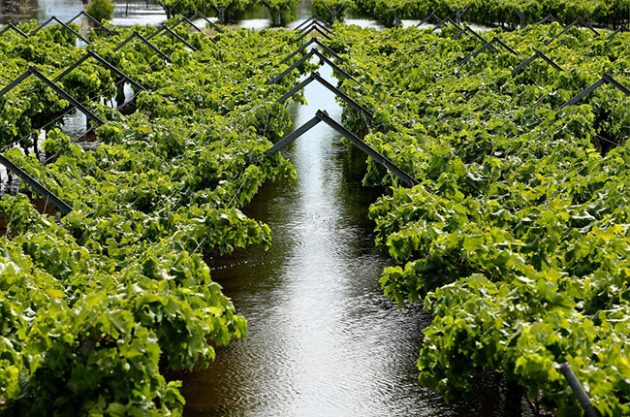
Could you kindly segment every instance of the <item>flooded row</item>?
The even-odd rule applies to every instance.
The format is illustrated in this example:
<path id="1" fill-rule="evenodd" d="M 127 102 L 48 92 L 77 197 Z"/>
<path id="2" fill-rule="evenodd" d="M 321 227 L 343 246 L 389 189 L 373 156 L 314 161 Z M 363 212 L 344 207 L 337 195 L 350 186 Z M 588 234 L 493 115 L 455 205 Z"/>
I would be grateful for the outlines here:
<path id="1" fill-rule="evenodd" d="M 43 22 L 54 16 L 65 22 L 74 17 L 85 8 L 85 4 L 80 0 L 30 0 L 25 2 L 17 0 L 2 0 L 0 4 L 0 26 L 4 23 L 33 19 Z M 162 7 L 150 1 L 129 0 L 114 1 L 115 7 L 114 16 L 111 23 L 116 26 L 130 26 L 138 24 L 143 25 L 147 24 L 156 26 L 164 22 L 167 17 Z M 236 27 L 259 30 L 265 29 L 273 26 L 274 18 L 266 7 L 259 5 L 248 11 L 236 25 Z M 286 27 L 290 29 L 297 27 L 306 17 L 311 15 L 312 0 L 301 0 L 295 9 L 290 11 L 287 17 Z M 382 29 L 383 27 L 372 19 L 356 10 L 348 10 L 345 24 Z M 418 25 L 420 20 L 401 20 L 402 27 L 408 27 Z M 477 30 L 485 30 L 484 26 L 470 25 Z M 87 19 L 78 19 L 77 23 L 89 24 Z M 203 25 L 203 21 L 198 19 L 197 23 Z M 421 27 L 433 27 L 427 24 Z M 216 21 L 216 17 L 211 18 Z"/>
<path id="2" fill-rule="evenodd" d="M 228 258 L 210 259 L 214 279 L 221 283 L 241 314 L 249 320 L 249 334 L 244 340 L 218 350 L 216 361 L 208 369 L 172 374 L 171 378 L 184 380 L 183 392 L 187 403 L 185 415 L 190 417 L 321 416 L 520 416 L 520 406 L 509 405 L 500 378 L 490 375 L 478 379 L 474 397 L 447 406 L 438 395 L 419 386 L 415 364 L 422 329 L 432 318 L 418 308 L 402 310 L 387 300 L 378 284 L 379 275 L 390 260 L 374 248 L 372 225 L 367 215 L 369 205 L 388 190 L 365 188 L 361 184 L 366 156 L 351 148 L 328 126 L 320 124 L 300 138 L 285 151 L 285 156 L 296 166 L 297 180 L 266 185 L 245 211 L 248 216 L 267 223 L 272 229 L 273 247 L 267 252 L 255 248 L 240 252 Z M 293 105 L 294 126 L 298 127 L 313 117 L 317 110 L 326 110 L 334 120 L 341 120 L 341 110 L 333 94 L 312 83 L 304 91 L 309 105 Z M 39 1 L 38 17 L 42 20 L 53 15 L 70 18 L 83 8 L 81 2 L 58 1 Z M 271 20 L 260 7 L 241 22 L 240 27 L 265 28 Z M 147 8 L 146 14 L 135 23 L 158 23 L 166 18 L 159 10 Z M 66 122 L 66 128 L 78 132 L 84 128 L 85 119 L 79 114 Z M 298 8 L 296 25 L 310 13 L 310 3 L 302 2 Z M 336 83 L 329 68 L 322 68 L 321 74 L 332 83 Z M 370 20 L 348 19 L 363 26 L 376 25 Z M 114 20 L 115 25 L 132 22 Z"/>
<path id="3" fill-rule="evenodd" d="M 320 124 L 289 146 L 284 155 L 295 165 L 298 176 L 295 182 L 281 182 L 267 185 L 245 211 L 249 216 L 267 223 L 272 228 L 273 244 L 269 251 L 247 250 L 228 258 L 210 259 L 214 279 L 220 282 L 240 313 L 248 318 L 250 334 L 244 340 L 218 350 L 216 362 L 208 369 L 171 376 L 184 381 L 183 392 L 187 401 L 186 415 L 190 417 L 322 416 L 507 416 L 500 380 L 493 377 L 481 378 L 477 390 L 483 396 L 451 406 L 446 406 L 438 395 L 422 388 L 418 383 L 415 362 L 420 342 L 420 330 L 430 322 L 430 316 L 418 309 L 400 310 L 383 295 L 377 279 L 389 260 L 374 248 L 372 229 L 367 213 L 369 205 L 386 190 L 361 187 L 365 156 L 341 141 L 339 135 L 326 125 Z M 312 84 L 304 91 L 309 105 L 293 107 L 295 128 L 313 117 L 317 109 L 326 110 L 336 121 L 341 119 L 341 110 L 332 93 Z M 322 75 L 334 83 L 330 69 L 322 67 Z"/>

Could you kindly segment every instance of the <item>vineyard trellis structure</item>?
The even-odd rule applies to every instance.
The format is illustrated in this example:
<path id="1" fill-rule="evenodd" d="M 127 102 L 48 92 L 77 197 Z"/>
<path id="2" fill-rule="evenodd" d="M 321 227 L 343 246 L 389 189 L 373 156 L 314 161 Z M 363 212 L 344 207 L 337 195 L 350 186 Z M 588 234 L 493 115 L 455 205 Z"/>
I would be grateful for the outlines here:
<path id="1" fill-rule="evenodd" d="M 528 66 L 537 59 L 541 59 L 552 67 L 556 70 L 560 72 L 565 71 L 558 64 L 548 57 L 538 49 L 534 48 L 535 53 L 520 64 L 511 72 L 513 77 L 520 73 Z"/>
<path id="2" fill-rule="evenodd" d="M 323 27 L 317 24 L 312 24 L 312 25 L 307 28 L 308 29 L 301 30 L 302 34 L 301 35 L 298 39 L 299 42 L 310 35 L 311 37 L 315 31 L 316 32 L 320 35 L 329 40 L 332 40 L 330 33 L 331 32 L 327 33 L 325 28 L 323 29 L 322 30 Z"/>
<path id="3" fill-rule="evenodd" d="M 427 24 L 434 24 L 433 31 L 440 29 L 444 26 L 451 25 L 458 29 L 460 33 L 466 30 L 466 27 L 459 26 L 462 22 L 461 19 L 448 17 L 444 18 L 440 18 L 436 13 L 432 12 L 420 21 L 415 27 L 421 27 Z M 572 22 L 564 26 L 563 30 L 547 41 L 545 45 L 550 44 L 558 38 L 573 28 L 584 28 L 588 29 L 598 36 L 601 33 L 595 29 L 590 22 L 581 18 L 577 18 Z M 532 24 L 534 25 L 542 25 L 560 21 L 556 17 L 551 14 L 541 20 Z M 613 33 L 609 35 L 610 39 L 619 33 L 628 31 L 628 27 L 624 24 L 619 26 Z M 524 28 L 524 23 L 520 25 Z"/>
<path id="4" fill-rule="evenodd" d="M 146 45 L 157 54 L 161 57 L 167 62 L 172 62 L 171 58 L 147 39 L 138 32 L 134 31 L 129 37 L 124 40 L 113 49 L 114 52 L 120 51 L 123 47 L 131 42 L 135 39 L 139 39 L 142 43 Z"/>
<path id="5" fill-rule="evenodd" d="M 33 36 L 42 29 L 52 22 L 57 22 L 61 27 L 70 32 L 78 38 L 88 44 L 91 42 L 73 29 L 67 24 L 59 19 L 55 16 L 53 16 L 41 24 L 28 35 Z"/>
<path id="6" fill-rule="evenodd" d="M 13 31 L 25 38 L 29 38 L 37 33 L 44 28 L 49 26 L 50 23 L 55 22 L 68 31 L 89 45 L 89 40 L 84 37 L 69 26 L 72 23 L 82 16 L 86 17 L 89 21 L 105 32 L 109 35 L 113 35 L 119 33 L 114 29 L 109 28 L 89 14 L 84 11 L 82 11 L 64 23 L 54 15 L 29 33 L 23 31 L 13 23 L 8 23 L 5 27 L 0 30 L 0 37 L 9 31 Z M 168 26 L 162 25 L 157 31 L 150 35 L 148 39 L 152 38 L 165 31 L 168 32 L 175 37 L 179 36 L 173 30 L 184 22 L 199 32 L 204 32 L 192 21 L 196 19 L 202 19 L 216 31 L 219 33 L 225 32 L 221 27 L 200 13 L 198 13 L 189 18 L 184 15 L 179 21 L 169 28 Z M 212 40 L 216 42 L 212 37 L 208 37 Z M 183 40 L 180 36 L 180 41 Z"/>
<path id="7" fill-rule="evenodd" d="M 355 82 L 360 85 L 362 84 L 353 77 L 346 71 L 333 62 L 324 55 L 317 49 L 312 49 L 299 60 L 277 76 L 272 79 L 269 83 L 270 85 L 279 83 L 280 81 L 290 73 L 297 68 L 301 67 L 304 63 L 308 62 L 312 57 L 316 56 L 322 60 L 322 61 L 330 66 L 337 72 L 341 74 L 345 77 Z"/>
<path id="8" fill-rule="evenodd" d="M 580 18 L 579 18 L 567 25 L 566 25 L 564 29 L 546 42 L 545 41 L 545 45 L 549 45 L 572 28 L 575 27 L 581 27 L 586 28 L 592 31 L 595 35 L 599 35 L 599 32 L 594 28 L 589 23 L 584 21 Z"/>
<path id="9" fill-rule="evenodd" d="M 7 86 L 0 91 L 0 98 L 31 76 L 35 76 L 47 86 L 51 88 L 62 98 L 70 102 L 72 106 L 79 110 L 88 118 L 94 122 L 100 124 L 104 123 L 100 118 L 93 113 L 78 100 L 64 90 L 64 89 L 57 85 L 55 81 L 48 78 L 35 66 L 29 66 L 27 70 L 14 80 Z"/>
<path id="10" fill-rule="evenodd" d="M 325 123 L 347 139 L 360 150 L 386 168 L 402 181 L 407 186 L 412 187 L 418 183 L 413 177 L 393 163 L 391 160 L 375 150 L 349 130 L 333 119 L 324 111 L 318 110 L 314 117 L 273 145 L 270 149 L 265 152 L 270 155 L 278 152 L 303 135 L 321 122 Z"/>
<path id="11" fill-rule="evenodd" d="M 458 31 L 452 38 L 458 38 L 465 33 L 478 39 L 482 42 L 482 46 L 460 61 L 460 64 L 465 64 L 485 50 L 488 49 L 494 52 L 499 52 L 493 44 L 499 45 L 513 55 L 519 56 L 517 52 L 496 36 L 490 41 L 486 41 L 486 39 L 469 26 L 465 26 Z M 558 110 L 575 104 L 604 85 L 609 84 L 626 95 L 630 95 L 630 90 L 613 78 L 611 74 L 605 73 L 601 78 L 592 85 L 586 88 L 564 103 L 559 106 Z M 537 59 L 541 59 L 551 67 L 560 72 L 565 71 L 562 67 L 538 49 L 534 48 L 535 53 L 517 66 L 512 71 L 512 77 L 516 76 L 525 70 L 531 63 Z M 578 28 L 580 23 L 584 23 L 586 28 L 593 32 L 597 37 L 602 35 L 586 22 L 581 19 L 577 19 L 568 25 L 560 32 L 545 42 L 544 45 L 548 46 L 561 36 L 566 33 L 572 28 Z M 619 143 L 598 134 L 594 137 L 601 142 L 605 142 L 614 146 L 619 146 Z M 609 41 L 616 35 L 627 30 L 625 27 L 620 27 L 605 39 Z M 438 25 L 446 22 L 457 27 L 460 27 L 450 19 L 441 20 L 433 14 L 428 19 L 432 16 L 441 21 Z M 545 22 L 538 22 L 543 25 L 547 21 L 554 21 L 555 17 L 551 15 L 547 17 Z"/>
<path id="12" fill-rule="evenodd" d="M 146 90 L 143 86 L 112 64 L 100 56 L 92 50 L 88 50 L 86 54 L 66 69 L 52 81 L 56 82 L 61 81 L 71 72 L 85 62 L 91 58 L 97 61 L 104 67 L 108 69 L 116 74 L 121 78 L 127 81 L 135 87 L 140 90 Z"/>
<path id="13" fill-rule="evenodd" d="M 304 28 L 316 23 L 326 28 L 330 28 L 330 25 L 325 21 L 317 16 L 314 15 L 306 19 L 295 28 L 293 29 L 299 31 Z"/>
<path id="14" fill-rule="evenodd" d="M 370 111 L 333 85 L 316 72 L 313 72 L 299 84 L 294 87 L 288 92 L 283 95 L 277 102 L 283 104 L 300 91 L 313 82 L 316 81 L 325 88 L 330 91 L 357 111 L 361 113 L 370 120 L 373 119 L 373 113 Z"/>
<path id="15" fill-rule="evenodd" d="M 157 31 L 145 38 L 148 41 L 162 34 L 168 34 L 177 40 L 182 43 L 191 50 L 196 51 L 197 49 L 187 41 L 166 25 L 162 25 Z"/>
<path id="16" fill-rule="evenodd" d="M 588 95 L 589 95 L 604 85 L 607 84 L 611 85 L 626 95 L 630 95 L 630 90 L 617 81 L 609 74 L 605 73 L 600 79 L 590 86 L 586 88 L 576 95 L 560 106 L 560 109 L 570 106 L 577 103 L 580 100 Z"/>
<path id="17" fill-rule="evenodd" d="M 314 45 L 318 47 L 318 48 L 332 56 L 332 57 L 345 63 L 349 62 L 344 58 L 339 55 L 329 47 L 321 42 L 318 38 L 312 37 L 309 41 L 305 43 L 300 47 L 283 59 L 280 63 L 283 64 L 287 62 L 291 59 L 298 54 L 304 52 L 309 46 Z"/>
<path id="18" fill-rule="evenodd" d="M 66 22 L 67 26 L 68 25 L 72 23 L 77 19 L 82 16 L 85 16 L 91 23 L 95 25 L 99 28 L 102 29 L 109 34 L 112 35 L 116 34 L 118 32 L 114 29 L 111 29 L 102 24 L 102 22 L 101 22 L 86 12 L 81 10 L 78 14 Z"/>
<path id="19" fill-rule="evenodd" d="M 279 141 L 265 152 L 269 155 L 278 152 L 320 123 L 324 122 L 369 156 L 389 170 L 407 186 L 413 186 L 419 182 L 338 122 L 333 119 L 323 110 L 318 110 L 313 118 Z M 52 80 L 43 75 L 36 67 L 31 66 L 21 75 L 0 91 L 0 98 L 32 75 L 37 78 L 78 109 L 94 122 L 100 124 L 105 123 L 81 103 L 56 84 L 85 61 L 91 58 L 133 85 L 139 90 L 145 90 L 142 86 L 93 51 L 88 51 L 85 55 Z M 346 94 L 314 72 L 279 99 L 277 103 L 284 103 L 312 82 L 316 81 L 339 97 L 351 107 L 368 118 L 373 119 L 372 113 Z M 64 214 L 70 213 L 72 207 L 3 155 L 0 153 L 0 163 L 49 200 Z M 496 36 L 489 42 L 468 26 L 462 28 L 449 18 L 440 21 L 439 25 L 452 24 L 461 29 L 460 33 L 467 33 L 482 41 L 482 47 L 474 51 L 466 60 L 473 58 L 486 49 L 496 52 L 498 45 L 513 54 L 519 55 Z M 192 46 L 173 31 L 174 27 L 161 27 L 154 33 L 145 38 L 136 31 L 113 49 L 117 51 L 136 38 L 140 40 L 167 61 L 171 61 L 167 55 L 149 41 L 161 33 L 170 33 L 186 47 Z M 278 83 L 289 73 L 299 67 L 315 55 L 335 71 L 358 83 L 350 74 L 325 56 L 319 49 L 312 49 L 288 69 L 270 81 L 269 84 Z M 626 95 L 630 95 L 630 90 L 606 73 L 597 82 L 583 90 L 559 107 L 562 108 L 575 104 L 605 84 L 611 85 Z M 585 392 L 568 366 L 563 366 L 563 374 L 579 398 L 588 415 L 592 407 Z M 329 54 L 335 59 L 349 63 L 317 39 L 313 38 L 284 59 L 282 64 L 303 52 L 310 46 L 314 46 Z M 515 68 L 512 73 L 513 77 L 521 72 L 534 60 L 540 58 L 558 71 L 564 71 L 561 67 L 535 48 L 536 53 Z M 327 27 L 321 26 L 312 17 L 313 24 L 297 31 L 301 34 L 298 41 L 315 31 L 328 39 L 332 39 L 325 33 L 334 34 Z M 25 38 L 30 37 L 52 20 L 48 21 L 30 34 L 25 33 L 11 23 L 0 34 L 13 30 Z M 553 40 L 570 29 L 571 24 L 544 45 L 549 45 Z M 198 30 L 191 20 L 187 22 L 182 19 L 176 25 L 187 23 Z M 74 31 L 65 24 L 56 19 L 62 26 Z M 609 39 L 624 30 L 618 29 Z"/>
<path id="20" fill-rule="evenodd" d="M 302 27 L 299 29 L 293 29 L 296 31 L 303 33 L 313 27 L 320 29 L 330 35 L 334 36 L 334 33 L 330 25 L 326 24 L 326 23 L 319 20 L 313 20 L 312 22 L 304 27 Z"/>
<path id="21" fill-rule="evenodd" d="M 0 98 L 31 76 L 35 76 L 47 86 L 51 88 L 62 98 L 70 102 L 70 109 L 76 108 L 96 125 L 103 125 L 103 121 L 78 100 L 56 84 L 61 81 L 75 69 L 88 60 L 93 59 L 104 67 L 117 75 L 119 79 L 127 82 L 140 91 L 146 90 L 142 85 L 103 58 L 91 49 L 89 51 L 52 80 L 45 76 L 34 66 L 28 67 L 26 71 L 10 83 L 0 91 Z M 149 41 L 162 33 L 169 34 L 187 47 L 194 51 L 197 50 L 192 45 L 172 30 L 182 23 L 186 23 L 198 31 L 202 32 L 192 21 L 184 17 L 172 27 L 163 25 L 146 38 L 136 31 L 112 49 L 116 52 L 135 39 L 138 39 L 169 63 L 171 58 Z M 0 153 L 0 163 L 11 173 L 15 175 L 55 205 L 64 216 L 72 210 L 71 206 L 56 195 L 42 184 Z M 8 25 L 0 32 L 0 36 L 9 30 L 13 30 L 25 38 L 29 38 L 47 26 L 52 22 L 56 22 L 87 43 L 90 43 L 68 25 L 84 14 L 91 21 L 95 21 L 109 34 L 116 33 L 103 25 L 83 10 L 66 23 L 53 16 L 29 34 L 25 33 L 12 23 Z M 204 16 L 197 15 L 192 18 L 202 18 L 212 25 L 218 32 L 223 33 L 222 29 Z M 216 40 L 208 36 L 215 44 Z"/>
<path id="22" fill-rule="evenodd" d="M 30 36 L 20 29 L 14 24 L 13 23 L 9 23 L 8 25 L 3 28 L 0 32 L 0 36 L 4 35 L 4 34 L 9 32 L 9 30 L 11 30 L 15 32 L 21 36 L 25 38 L 30 38 L 28 37 Z"/>
<path id="23" fill-rule="evenodd" d="M 72 207 L 43 185 L 32 177 L 22 169 L 9 160 L 0 152 L 0 163 L 32 188 L 45 197 L 57 207 L 64 216 L 72 211 Z"/>
<path id="24" fill-rule="evenodd" d="M 461 64 L 465 64 L 486 50 L 489 50 L 496 53 L 499 51 L 494 45 L 501 47 L 513 55 L 518 56 L 518 54 L 515 50 L 510 47 L 497 37 L 495 36 L 492 40 L 488 41 L 482 38 L 483 44 L 481 47 L 474 51 L 469 55 L 462 59 Z"/>
<path id="25" fill-rule="evenodd" d="M 53 80 L 49 80 L 34 67 L 30 68 L 0 92 L 0 97 L 16 86 L 30 75 L 35 75 L 82 112 L 95 123 L 103 124 L 100 119 L 79 102 L 55 84 L 89 58 L 93 58 L 139 90 L 145 90 L 142 86 L 92 51 L 88 51 L 84 56 L 65 70 Z M 285 63 L 311 46 L 315 46 L 299 60 L 269 82 L 269 84 L 278 83 L 289 73 L 302 65 L 315 55 L 336 72 L 360 84 L 355 78 L 322 53 L 326 53 L 336 60 L 348 63 L 346 59 L 340 56 L 316 37 L 312 38 L 286 57 L 281 63 Z M 341 99 L 365 118 L 368 129 L 373 113 L 323 78 L 315 71 L 276 101 L 283 104 L 312 82 L 316 81 Z M 197 31 L 201 31 L 190 19 L 183 17 L 171 27 L 163 25 L 153 33 L 145 37 L 136 31 L 115 47 L 113 51 L 118 51 L 133 40 L 138 39 L 166 61 L 171 62 L 170 57 L 151 42 L 154 37 L 167 33 L 187 47 L 194 51 L 194 47 L 172 29 L 185 23 Z M 465 63 L 485 50 L 498 51 L 497 46 L 517 56 L 517 52 L 495 36 L 492 40 L 488 41 L 469 26 L 460 27 L 452 18 L 441 19 L 433 13 L 421 23 L 437 18 L 436 29 L 448 24 L 458 28 L 459 32 L 453 37 L 457 38 L 466 33 L 482 41 L 482 46 L 465 58 L 461 63 Z M 356 137 L 348 137 L 348 130 L 338 124 L 334 128 L 362 150 L 369 149 L 368 154 L 393 172 L 407 184 L 414 184 L 415 180 L 366 144 Z M 334 33 L 325 21 L 314 16 L 301 23 L 295 30 L 301 34 L 298 41 L 315 32 L 329 40 Z M 575 103 L 604 84 L 611 84 L 628 95 L 628 90 L 607 73 L 598 82 L 579 93 L 559 108 L 565 107 Z M 540 58 L 559 71 L 563 70 L 560 66 L 536 48 L 536 53 L 513 70 L 513 76 L 523 71 L 533 60 Z M 63 27 L 72 30 L 69 26 L 53 17 L 41 25 L 30 34 L 26 34 L 14 25 L 10 24 L 0 34 L 12 29 L 27 38 L 53 21 L 59 22 Z M 322 121 L 332 125 L 336 123 L 324 112 L 320 111 L 308 124 L 318 123 Z M 273 146 L 274 152 L 301 136 L 293 134 Z M 547 45 L 571 28 L 583 22 L 578 19 L 545 43 Z M 59 198 L 50 198 L 62 211 L 67 210 L 67 205 L 58 204 Z M 51 193 L 40 185 L 34 189 L 47 194 Z M 223 32 L 220 28 L 204 16 L 200 16 L 213 25 L 217 30 Z M 26 178 L 15 170 L 15 166 L 7 167 L 21 177 Z M 81 12 L 67 23 L 77 20 Z M 607 39 L 624 30 L 619 29 Z M 30 178 L 26 183 L 33 184 L 34 179 Z M 545 22 L 552 21 L 553 17 L 549 16 Z M 304 132 L 310 129 L 297 129 Z M 600 33 L 591 28 L 594 33 Z M 201 17 L 197 15 L 192 18 Z"/>
<path id="26" fill-rule="evenodd" d="M 201 13 L 202 12 L 198 12 L 191 17 L 185 18 L 191 22 L 196 19 L 202 19 L 216 31 L 219 33 L 224 33 L 224 30 L 218 25 L 212 21 L 206 16 Z M 179 23 L 172 27 L 173 28 L 179 24 Z"/>

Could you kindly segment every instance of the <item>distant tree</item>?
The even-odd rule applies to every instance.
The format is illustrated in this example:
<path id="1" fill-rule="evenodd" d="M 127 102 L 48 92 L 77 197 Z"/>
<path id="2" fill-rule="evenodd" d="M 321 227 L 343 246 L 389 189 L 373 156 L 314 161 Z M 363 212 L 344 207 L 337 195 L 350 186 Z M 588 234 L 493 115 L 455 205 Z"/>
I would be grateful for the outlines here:
<path id="1" fill-rule="evenodd" d="M 110 0 L 91 0 L 86 8 L 86 13 L 87 13 L 100 22 L 104 20 L 111 20 L 113 15 L 114 10 L 114 6 Z"/>

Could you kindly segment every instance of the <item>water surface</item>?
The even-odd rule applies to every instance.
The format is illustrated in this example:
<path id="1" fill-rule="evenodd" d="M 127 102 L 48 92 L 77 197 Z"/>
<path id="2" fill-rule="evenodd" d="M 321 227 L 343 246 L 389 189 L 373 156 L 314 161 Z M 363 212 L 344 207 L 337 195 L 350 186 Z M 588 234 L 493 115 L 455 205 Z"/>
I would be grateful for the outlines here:
<path id="1" fill-rule="evenodd" d="M 243 341 L 218 349 L 216 362 L 208 369 L 172 376 L 184 380 L 183 392 L 187 402 L 185 415 L 189 417 L 338 416 L 357 417 L 408 416 L 506 416 L 497 400 L 498 386 L 494 380 L 481 382 L 481 388 L 490 387 L 491 399 L 453 407 L 445 406 L 438 395 L 420 387 L 415 366 L 421 331 L 430 321 L 430 316 L 419 310 L 400 310 L 386 299 L 378 285 L 378 277 L 389 260 L 374 249 L 371 223 L 367 219 L 367 208 L 383 190 L 364 188 L 360 183 L 365 157 L 349 150 L 332 129 L 321 123 L 296 141 L 285 153 L 296 167 L 298 178 L 295 182 L 280 182 L 266 186 L 245 211 L 249 216 L 266 222 L 272 228 L 273 246 L 269 252 L 253 249 L 228 258 L 211 260 L 214 279 L 221 283 L 241 314 L 248 318 L 250 334 Z M 310 104 L 294 108 L 296 128 L 313 117 L 317 109 L 327 110 L 334 119 L 340 120 L 341 111 L 332 94 L 312 84 L 304 91 Z M 323 67 L 321 73 L 333 83 L 330 70 Z"/>

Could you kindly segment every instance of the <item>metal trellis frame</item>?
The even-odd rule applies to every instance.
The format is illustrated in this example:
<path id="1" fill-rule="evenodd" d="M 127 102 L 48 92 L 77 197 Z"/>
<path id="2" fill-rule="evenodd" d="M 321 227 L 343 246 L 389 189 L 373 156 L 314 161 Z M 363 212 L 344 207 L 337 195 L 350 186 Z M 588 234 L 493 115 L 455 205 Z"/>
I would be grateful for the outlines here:
<path id="1" fill-rule="evenodd" d="M 533 49 L 535 50 L 535 54 L 524 61 L 511 72 L 513 77 L 517 75 L 522 72 L 525 68 L 535 60 L 539 58 L 546 62 L 552 67 L 558 71 L 564 71 L 562 67 L 561 67 L 543 53 L 537 49 Z"/>
<path id="2" fill-rule="evenodd" d="M 322 77 L 316 72 L 314 72 L 279 99 L 278 98 L 278 103 L 284 103 L 297 93 L 316 80 L 324 87 L 340 98 L 357 111 L 364 114 L 370 121 L 373 117 L 373 113 L 368 110 Z"/>
<path id="3" fill-rule="evenodd" d="M 280 62 L 280 64 L 284 64 L 296 55 L 300 53 L 305 51 L 310 45 L 315 45 L 321 49 L 326 52 L 334 58 L 342 61 L 347 63 L 348 61 L 344 58 L 340 56 L 334 51 L 330 48 L 324 44 L 317 38 L 313 37 L 307 42 L 293 52 Z"/>
<path id="4" fill-rule="evenodd" d="M 614 37 L 620 33 L 629 31 L 628 30 L 628 26 L 624 25 L 618 28 L 611 34 L 605 39 L 610 40 Z"/>
<path id="5" fill-rule="evenodd" d="M 570 30 L 571 28 L 580 26 L 585 27 L 591 30 L 595 35 L 599 35 L 599 32 L 595 29 L 588 23 L 584 21 L 580 18 L 576 19 L 576 20 L 569 24 L 560 32 L 544 43 L 544 45 L 548 45 Z"/>
<path id="6" fill-rule="evenodd" d="M 630 90 L 623 85 L 617 81 L 609 74 L 605 73 L 600 79 L 590 86 L 583 90 L 572 98 L 560 106 L 559 109 L 566 108 L 564 107 L 570 106 L 578 102 L 579 100 L 592 93 L 602 86 L 608 84 L 613 86 L 621 91 L 626 95 L 630 95 Z"/>
<path id="7" fill-rule="evenodd" d="M 421 26 L 421 25 L 434 22 L 435 24 L 439 24 L 444 20 L 435 14 L 436 13 L 431 12 L 428 16 L 421 20 L 416 26 L 417 27 Z"/>
<path id="8" fill-rule="evenodd" d="M 73 64 L 69 67 L 64 70 L 63 72 L 53 79 L 53 82 L 57 82 L 62 80 L 71 72 L 83 63 L 89 59 L 92 58 L 98 62 L 104 67 L 117 74 L 120 78 L 124 79 L 141 91 L 146 89 L 143 86 L 133 79 L 127 75 L 115 66 L 110 63 L 92 50 L 88 50 L 88 52 Z"/>
<path id="9" fill-rule="evenodd" d="M 100 28 L 104 29 L 108 34 L 112 35 L 117 33 L 117 31 L 110 29 L 105 26 L 98 20 L 89 14 L 84 11 L 81 11 L 76 15 L 72 18 L 66 22 L 66 24 L 70 24 L 80 17 L 84 16 L 90 20 L 91 22 L 95 24 Z"/>
<path id="10" fill-rule="evenodd" d="M 174 31 L 166 25 L 162 25 L 161 27 L 152 34 L 146 37 L 146 40 L 149 41 L 154 38 L 162 34 L 166 33 L 170 35 L 182 43 L 187 47 L 194 51 L 198 50 L 187 41 Z"/>
<path id="11" fill-rule="evenodd" d="M 213 29 L 219 33 L 224 33 L 224 31 L 220 26 L 213 22 L 200 12 L 199 12 L 194 15 L 193 16 L 188 18 L 191 22 L 196 19 L 202 19 L 208 23 Z"/>
<path id="12" fill-rule="evenodd" d="M 330 28 L 330 27 L 326 25 L 322 25 L 319 21 L 313 21 L 311 24 L 306 27 L 299 29 L 295 29 L 295 31 L 302 32 L 302 33 L 309 29 L 314 27 L 326 32 L 327 34 L 334 35 L 334 33 Z"/>
<path id="13" fill-rule="evenodd" d="M 498 49 L 493 45 L 497 45 L 503 48 L 513 55 L 518 56 L 518 54 L 511 48 L 497 37 L 494 37 L 491 41 L 485 42 L 483 46 L 479 48 L 463 59 L 459 64 L 465 64 L 473 58 L 477 56 L 485 50 L 488 49 L 494 52 L 498 52 Z"/>
<path id="14" fill-rule="evenodd" d="M 39 25 L 36 29 L 32 31 L 29 35 L 32 36 L 45 27 L 50 23 L 54 21 L 61 25 L 63 28 L 69 31 L 74 34 L 74 35 L 88 44 L 91 43 L 87 39 L 77 32 L 64 22 L 59 19 L 55 16 L 53 16 L 47 20 L 43 23 Z"/>
<path id="15" fill-rule="evenodd" d="M 135 30 L 132 34 L 113 49 L 114 52 L 118 51 L 127 44 L 136 38 L 138 39 L 151 48 L 155 52 L 163 58 L 166 62 L 172 62 L 169 56 L 167 55 L 148 40 L 136 31 Z"/>
<path id="16" fill-rule="evenodd" d="M 545 24 L 554 22 L 559 20 L 552 14 L 548 14 L 546 17 L 539 21 L 534 24 L 538 25 Z"/>
<path id="17" fill-rule="evenodd" d="M 44 196 L 48 199 L 65 215 L 72 211 L 72 207 L 55 195 L 52 191 L 48 190 L 45 186 L 36 180 L 23 170 L 0 153 L 0 162 L 6 169 L 14 174 L 36 191 Z"/>
<path id="18" fill-rule="evenodd" d="M 325 21 L 319 17 L 317 16 L 312 16 L 307 19 L 298 25 L 294 30 L 300 31 L 301 30 L 303 26 L 307 26 L 312 23 L 317 23 L 324 27 L 329 28 L 330 28 L 330 25 Z"/>
<path id="19" fill-rule="evenodd" d="M 283 79 L 283 78 L 294 70 L 302 65 L 314 56 L 318 57 L 325 63 L 332 67 L 336 71 L 360 85 L 362 84 L 354 78 L 348 73 L 329 59 L 323 55 L 320 51 L 316 49 L 312 49 L 298 61 L 291 66 L 280 74 L 271 80 L 268 85 L 276 84 Z"/>
<path id="20" fill-rule="evenodd" d="M 1 30 L 0 31 L 0 36 L 4 35 L 6 33 L 10 30 L 14 31 L 20 35 L 25 38 L 29 38 L 30 36 L 24 32 L 18 27 L 12 23 L 9 23 L 6 27 Z"/>
<path id="21" fill-rule="evenodd" d="M 434 31 L 440 29 L 444 26 L 448 24 L 452 25 L 456 28 L 461 32 L 465 31 L 464 30 L 460 25 L 450 18 L 445 18 L 445 19 L 436 24 L 434 28 L 431 30 Z"/>
<path id="22" fill-rule="evenodd" d="M 32 75 L 40 80 L 49 87 L 53 89 L 59 96 L 68 101 L 75 107 L 79 109 L 85 116 L 94 122 L 100 124 L 105 124 L 99 117 L 94 114 L 81 103 L 60 87 L 52 80 L 51 80 L 44 75 L 34 66 L 30 66 L 26 71 L 13 81 L 6 87 L 0 91 L 0 97 L 1 97 Z"/>
<path id="23" fill-rule="evenodd" d="M 265 152 L 269 155 L 276 153 L 320 123 L 324 122 L 351 142 L 356 147 L 382 165 L 408 186 L 413 186 L 418 183 L 413 177 L 398 167 L 389 159 L 375 150 L 362 140 L 342 125 L 333 119 L 324 111 L 318 110 L 315 116 L 293 132 L 275 144 Z"/>
<path id="24" fill-rule="evenodd" d="M 324 32 L 318 26 L 312 25 L 309 29 L 302 33 L 300 37 L 298 38 L 298 42 L 302 41 L 305 38 L 310 35 L 315 31 L 317 32 L 324 37 L 329 40 L 333 40 L 332 39 L 328 34 Z"/>

